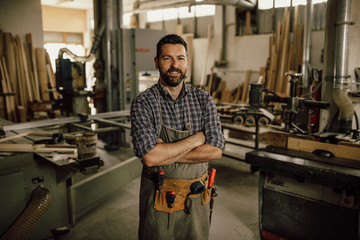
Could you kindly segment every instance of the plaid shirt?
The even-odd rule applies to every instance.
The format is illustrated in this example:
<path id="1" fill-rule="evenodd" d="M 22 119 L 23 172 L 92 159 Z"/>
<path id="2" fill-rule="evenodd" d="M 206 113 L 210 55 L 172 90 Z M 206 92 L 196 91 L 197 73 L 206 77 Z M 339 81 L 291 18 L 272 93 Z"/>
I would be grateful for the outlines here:
<path id="1" fill-rule="evenodd" d="M 178 130 L 185 130 L 185 126 L 189 121 L 188 111 L 186 95 L 189 103 L 192 134 L 200 131 L 204 132 L 206 139 L 206 143 L 221 149 L 224 149 L 225 140 L 222 133 L 220 120 L 214 102 L 209 93 L 197 88 L 184 84 L 184 87 L 178 99 L 175 102 L 160 82 L 158 82 L 134 99 L 131 108 L 131 131 L 132 141 L 134 148 L 135 155 L 141 159 L 145 155 L 156 145 L 161 123 L 159 101 L 158 97 L 160 96 L 161 111 L 163 124 L 171 128 Z"/>

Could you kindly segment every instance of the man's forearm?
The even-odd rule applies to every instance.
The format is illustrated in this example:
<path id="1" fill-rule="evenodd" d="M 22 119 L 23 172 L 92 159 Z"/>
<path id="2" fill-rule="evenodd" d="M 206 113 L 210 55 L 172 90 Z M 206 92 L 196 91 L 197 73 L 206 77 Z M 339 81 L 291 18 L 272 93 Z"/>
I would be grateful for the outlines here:
<path id="1" fill-rule="evenodd" d="M 206 162 L 217 159 L 221 158 L 222 154 L 222 150 L 220 148 L 212 146 L 208 144 L 204 144 L 194 149 L 185 155 L 180 159 L 175 162 L 182 163 L 197 163 Z"/>
<path id="2" fill-rule="evenodd" d="M 177 161 L 182 158 L 191 151 L 195 148 L 201 145 L 205 142 L 205 138 L 203 132 L 199 132 L 182 140 L 172 143 L 168 143 L 158 142 L 153 149 L 146 154 L 142 159 L 144 164 L 150 167 L 155 166 L 161 166 L 168 165 Z"/>

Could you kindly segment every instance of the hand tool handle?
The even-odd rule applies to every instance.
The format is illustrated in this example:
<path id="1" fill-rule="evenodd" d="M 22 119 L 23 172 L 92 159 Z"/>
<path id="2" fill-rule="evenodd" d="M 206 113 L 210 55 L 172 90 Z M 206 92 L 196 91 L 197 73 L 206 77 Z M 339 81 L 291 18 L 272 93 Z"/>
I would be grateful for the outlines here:
<path id="1" fill-rule="evenodd" d="M 173 208 L 173 205 L 175 201 L 175 191 L 170 191 L 172 192 L 167 192 L 167 203 L 169 208 Z"/>
<path id="2" fill-rule="evenodd" d="M 213 186 L 214 178 L 215 180 L 216 169 L 212 168 L 210 174 L 209 178 L 208 189 L 212 187 Z"/>
<path id="3" fill-rule="evenodd" d="M 159 191 L 161 191 L 163 189 L 164 177 L 164 173 L 165 172 L 161 171 L 158 173 L 157 180 L 157 186 Z"/>

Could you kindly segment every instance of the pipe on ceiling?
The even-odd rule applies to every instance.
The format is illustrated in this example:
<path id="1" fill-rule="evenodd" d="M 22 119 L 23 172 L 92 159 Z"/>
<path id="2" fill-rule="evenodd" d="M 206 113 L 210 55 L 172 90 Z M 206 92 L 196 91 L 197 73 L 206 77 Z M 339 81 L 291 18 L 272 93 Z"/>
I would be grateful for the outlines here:
<path id="1" fill-rule="evenodd" d="M 247 10 L 251 10 L 255 8 L 257 4 L 257 0 L 215 0 L 211 2 L 222 4 L 225 5 L 230 5 L 241 8 Z M 206 2 L 207 1 L 203 2 L 206 3 Z"/>
<path id="2" fill-rule="evenodd" d="M 251 10 L 255 8 L 257 4 L 257 0 L 212 0 L 206 1 L 208 0 L 197 2 L 193 0 L 187 1 L 176 1 L 170 2 L 172 1 L 156 0 L 148 0 L 146 1 L 138 1 L 133 5 L 137 7 L 132 11 L 130 12 L 138 12 L 157 9 L 163 8 L 167 8 L 177 6 L 175 7 L 184 6 L 190 6 L 211 4 L 220 5 L 230 5 L 241 8 L 247 10 Z"/>

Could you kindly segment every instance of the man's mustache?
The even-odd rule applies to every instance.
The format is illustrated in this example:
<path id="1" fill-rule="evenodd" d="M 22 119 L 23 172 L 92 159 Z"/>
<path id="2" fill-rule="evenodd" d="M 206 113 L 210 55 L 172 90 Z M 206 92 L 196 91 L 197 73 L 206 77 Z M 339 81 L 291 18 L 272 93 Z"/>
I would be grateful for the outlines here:
<path id="1" fill-rule="evenodd" d="M 170 68 L 167 72 L 169 73 L 175 71 L 182 74 L 182 71 L 180 69 L 174 68 Z"/>

